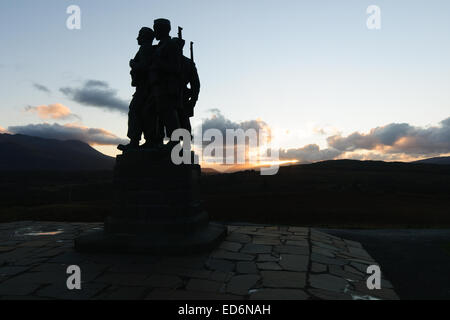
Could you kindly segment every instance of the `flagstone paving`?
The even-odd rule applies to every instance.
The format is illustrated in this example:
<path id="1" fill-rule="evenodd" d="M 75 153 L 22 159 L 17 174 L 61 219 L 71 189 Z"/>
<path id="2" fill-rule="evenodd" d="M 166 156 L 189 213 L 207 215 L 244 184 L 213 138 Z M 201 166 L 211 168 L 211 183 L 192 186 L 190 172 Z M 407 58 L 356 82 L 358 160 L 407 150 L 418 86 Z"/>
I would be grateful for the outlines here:
<path id="1" fill-rule="evenodd" d="M 257 300 L 266 299 L 297 300 L 320 299 L 399 299 L 390 282 L 383 278 L 381 289 L 368 290 L 366 283 L 368 276 L 366 270 L 369 265 L 378 265 L 358 242 L 350 241 L 310 228 L 283 226 L 229 225 L 227 238 L 212 252 L 190 256 L 159 256 L 79 253 L 73 250 L 73 239 L 84 231 L 103 228 L 101 223 L 74 223 L 22 221 L 0 224 L 0 299 L 214 299 L 237 300 L 244 299 Z M 66 283 L 68 275 L 66 271 L 69 265 L 78 265 L 81 270 L 81 290 L 68 290 Z"/>

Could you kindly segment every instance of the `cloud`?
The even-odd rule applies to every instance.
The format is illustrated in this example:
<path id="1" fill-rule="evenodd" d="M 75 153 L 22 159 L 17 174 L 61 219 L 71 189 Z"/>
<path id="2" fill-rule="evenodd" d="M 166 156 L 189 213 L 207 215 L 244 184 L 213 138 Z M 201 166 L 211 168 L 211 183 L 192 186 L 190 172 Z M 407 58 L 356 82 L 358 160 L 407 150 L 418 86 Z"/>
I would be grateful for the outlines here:
<path id="1" fill-rule="evenodd" d="M 371 129 L 368 133 L 355 132 L 347 136 L 342 135 L 335 127 L 319 128 L 314 128 L 314 132 L 327 136 L 328 147 L 322 149 L 316 144 L 310 144 L 302 147 L 287 149 L 279 149 L 279 160 L 297 160 L 304 163 L 328 160 L 339 159 L 379 160 L 388 161 L 411 161 L 426 157 L 440 156 L 450 153 L 450 117 L 433 126 L 423 127 L 413 126 L 407 123 L 393 123 Z M 218 129 L 224 137 L 225 144 L 226 129 L 241 129 L 246 130 L 251 128 L 257 130 L 264 129 L 270 132 L 270 128 L 267 123 L 259 119 L 240 122 L 233 121 L 224 117 L 218 109 L 209 109 L 212 114 L 209 118 L 203 120 L 202 129 L 204 134 L 207 129 Z M 235 146 L 224 146 L 224 153 L 228 155 Z M 211 142 L 204 142 L 205 146 Z"/>
<path id="2" fill-rule="evenodd" d="M 0 126 L 0 134 L 5 133 L 9 133 L 6 129 Z"/>
<path id="3" fill-rule="evenodd" d="M 51 90 L 49 89 L 45 86 L 41 84 L 35 83 L 33 83 L 33 87 L 38 90 L 46 93 L 51 93 Z"/>
<path id="4" fill-rule="evenodd" d="M 290 160 L 297 160 L 304 163 L 320 161 L 333 159 L 341 155 L 342 151 L 332 148 L 323 149 L 321 150 L 319 146 L 315 144 L 310 144 L 300 148 L 284 149 L 279 149 L 279 156 L 282 161 L 283 159 Z"/>
<path id="5" fill-rule="evenodd" d="M 370 150 L 375 150 L 384 153 L 402 153 L 415 156 L 426 155 L 435 155 L 445 153 L 450 153 L 450 117 L 438 123 L 440 125 L 425 128 L 421 127 L 412 126 L 406 123 L 394 123 L 372 129 L 366 134 L 355 132 L 345 137 L 341 135 L 328 136 L 327 141 L 330 147 L 343 151 Z"/>
<path id="6" fill-rule="evenodd" d="M 271 128 L 266 122 L 260 119 L 237 122 L 225 118 L 218 109 L 212 109 L 208 110 L 212 113 L 211 117 L 204 119 L 201 127 L 204 134 L 207 129 L 217 129 L 223 134 L 225 144 L 226 129 L 244 129 L 242 130 L 254 129 L 258 132 L 261 130 L 265 130 L 269 135 L 269 139 L 265 142 L 270 142 Z M 279 149 L 279 156 L 280 160 L 297 160 L 300 162 L 311 162 L 334 159 L 342 154 L 342 151 L 332 148 L 323 149 L 321 150 L 319 146 L 315 144 L 311 144 L 303 147 L 288 149 Z M 224 146 L 224 154 L 230 154 L 229 150 L 235 149 L 235 146 Z M 211 142 L 204 142 L 204 145 L 208 145 Z"/>
<path id="7" fill-rule="evenodd" d="M 323 127 L 319 126 L 315 126 L 312 131 L 316 134 L 325 136 L 334 135 L 340 134 L 340 131 L 336 128 L 328 125 L 328 126 Z"/>
<path id="8" fill-rule="evenodd" d="M 379 161 L 399 161 L 408 162 L 422 159 L 424 157 L 412 156 L 406 154 L 392 153 L 382 153 L 371 151 L 362 152 L 358 151 L 353 152 L 346 152 L 337 158 L 342 159 L 364 160 Z"/>
<path id="9" fill-rule="evenodd" d="M 295 159 L 301 162 L 311 162 L 336 159 L 378 160 L 389 161 L 411 161 L 424 156 L 435 156 L 450 153 L 450 117 L 438 123 L 439 125 L 425 128 L 413 126 L 406 123 L 393 123 L 371 129 L 367 134 L 356 132 L 344 137 L 340 133 L 327 137 L 328 148 L 324 149 L 320 149 L 318 145 L 312 144 L 299 148 L 287 149 L 280 149 L 279 154 L 281 159 Z"/>
<path id="10" fill-rule="evenodd" d="M 97 80 L 87 80 L 80 88 L 66 87 L 60 88 L 60 91 L 70 99 L 83 105 L 94 107 L 97 107 L 112 111 L 118 111 L 122 113 L 128 113 L 129 105 L 127 101 L 120 99 L 117 95 L 117 90 L 110 88 L 108 82 Z"/>
<path id="11" fill-rule="evenodd" d="M 223 115 L 219 109 L 212 109 L 208 110 L 213 114 L 209 118 L 203 119 L 203 123 L 194 129 L 194 137 L 201 137 L 200 133 L 201 131 L 203 138 L 208 130 L 214 129 L 219 131 L 223 139 L 221 142 L 223 147 L 222 150 L 222 159 L 218 156 L 215 157 L 214 161 L 232 161 L 238 157 L 238 153 L 243 152 L 243 158 L 249 161 L 249 157 L 259 150 L 258 147 L 271 141 L 271 131 L 269 125 L 260 119 L 237 122 L 229 120 Z M 236 138 L 237 130 L 243 130 L 244 136 L 247 132 L 247 138 L 256 137 L 256 145 L 250 144 L 250 139 L 235 139 L 233 143 L 227 144 L 227 130 L 234 130 L 234 132 L 229 132 Z M 213 142 L 211 141 L 198 141 L 198 139 L 193 139 L 197 146 L 202 143 L 204 148 Z M 215 131 L 212 140 L 216 143 L 215 139 L 217 134 Z M 260 141 L 260 134 L 263 134 L 263 141 Z M 255 130 L 254 134 L 246 130 Z M 208 158 L 209 157 L 205 157 L 204 160 Z"/>
<path id="12" fill-rule="evenodd" d="M 203 133 L 209 129 L 216 129 L 220 131 L 225 139 L 226 135 L 226 130 L 231 129 L 235 130 L 240 129 L 246 131 L 249 129 L 254 129 L 257 133 L 263 129 L 268 136 L 268 141 L 270 141 L 271 130 L 269 125 L 267 123 L 260 119 L 237 122 L 232 121 L 224 117 L 219 109 L 211 109 L 208 111 L 212 112 L 211 117 L 203 120 L 201 127 Z"/>
<path id="13" fill-rule="evenodd" d="M 35 107 L 31 106 L 26 106 L 25 111 L 37 114 L 39 118 L 44 120 L 51 119 L 59 119 L 63 120 L 76 119 L 80 120 L 81 118 L 77 115 L 72 113 L 69 108 L 57 102 L 56 104 L 36 106 Z"/>
<path id="14" fill-rule="evenodd" d="M 43 124 L 32 124 L 21 126 L 11 126 L 7 129 L 12 133 L 34 136 L 51 139 L 66 140 L 79 140 L 92 145 L 117 145 L 121 143 L 127 143 L 127 140 L 122 139 L 107 130 L 100 128 L 90 128 L 74 124 L 70 124 L 60 125 L 56 123 L 52 124 L 45 123 Z"/>

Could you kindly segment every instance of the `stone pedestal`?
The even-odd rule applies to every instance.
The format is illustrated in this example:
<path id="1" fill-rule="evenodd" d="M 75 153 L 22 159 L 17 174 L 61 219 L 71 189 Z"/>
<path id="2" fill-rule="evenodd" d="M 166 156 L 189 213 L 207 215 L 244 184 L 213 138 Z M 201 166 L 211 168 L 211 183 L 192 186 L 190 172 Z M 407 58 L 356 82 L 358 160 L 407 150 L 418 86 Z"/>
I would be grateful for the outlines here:
<path id="1" fill-rule="evenodd" d="M 169 254 L 189 254 L 212 249 L 226 236 L 226 228 L 220 225 L 209 223 L 208 214 L 202 209 L 199 186 L 200 172 L 200 166 L 195 164 L 173 165 L 169 153 L 153 150 L 136 150 L 117 156 L 114 172 L 115 198 L 114 210 L 105 222 L 103 230 L 86 234 L 75 239 L 75 247 L 77 251 L 104 252 L 145 253 L 162 255 Z"/>

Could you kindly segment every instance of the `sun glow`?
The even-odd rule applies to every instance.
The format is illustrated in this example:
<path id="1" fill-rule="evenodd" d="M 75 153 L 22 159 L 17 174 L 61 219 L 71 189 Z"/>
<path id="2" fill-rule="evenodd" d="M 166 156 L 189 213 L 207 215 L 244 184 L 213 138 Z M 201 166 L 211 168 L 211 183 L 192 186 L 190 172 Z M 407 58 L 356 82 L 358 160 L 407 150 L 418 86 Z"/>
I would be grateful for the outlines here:
<path id="1" fill-rule="evenodd" d="M 227 173 L 233 172 L 249 170 L 257 170 L 263 167 L 271 167 L 287 165 L 299 163 L 299 160 L 278 160 L 270 161 L 265 161 L 247 162 L 243 164 L 228 164 L 230 165 L 222 164 L 214 164 L 210 162 L 200 162 L 202 169 L 211 169 L 215 170 L 219 172 L 229 172 Z"/>
<path id="2" fill-rule="evenodd" d="M 276 160 L 274 161 L 261 161 L 251 164 L 253 163 L 249 163 L 249 165 L 252 165 L 260 167 L 263 166 L 270 166 L 281 165 L 299 163 L 299 160 Z"/>

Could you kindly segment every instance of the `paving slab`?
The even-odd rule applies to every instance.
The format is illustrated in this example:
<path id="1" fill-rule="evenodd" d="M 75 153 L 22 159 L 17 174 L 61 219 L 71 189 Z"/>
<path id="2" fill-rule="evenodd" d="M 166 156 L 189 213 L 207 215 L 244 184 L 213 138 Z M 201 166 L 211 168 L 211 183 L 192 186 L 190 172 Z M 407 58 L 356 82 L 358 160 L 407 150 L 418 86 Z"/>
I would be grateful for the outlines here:
<path id="1" fill-rule="evenodd" d="M 227 292 L 233 294 L 238 295 L 245 296 L 249 294 L 249 290 L 259 281 L 261 277 L 258 275 L 237 275 L 230 279 L 230 280 L 227 285 Z"/>

